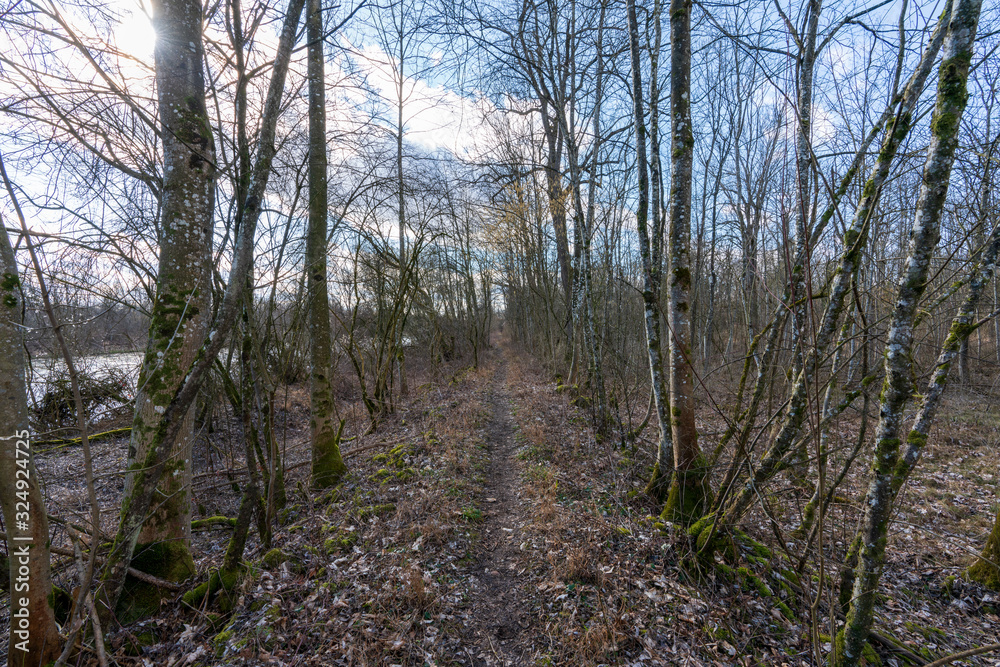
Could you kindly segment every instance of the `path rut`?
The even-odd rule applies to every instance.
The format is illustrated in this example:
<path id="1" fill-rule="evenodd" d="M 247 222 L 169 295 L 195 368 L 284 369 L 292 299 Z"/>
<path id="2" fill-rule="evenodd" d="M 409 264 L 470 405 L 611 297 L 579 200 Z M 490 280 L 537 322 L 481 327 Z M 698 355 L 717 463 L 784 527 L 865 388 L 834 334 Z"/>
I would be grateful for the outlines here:
<path id="1" fill-rule="evenodd" d="M 474 564 L 468 573 L 474 578 L 469 630 L 471 642 L 479 649 L 468 656 L 474 666 L 493 666 L 523 665 L 532 650 L 526 629 L 530 627 L 530 618 L 525 595 L 520 586 L 524 581 L 525 565 L 520 557 L 520 546 L 526 538 L 522 527 L 530 511 L 524 497 L 515 450 L 514 429 L 509 396 L 506 390 L 506 363 L 501 363 L 491 384 L 488 401 L 492 413 L 486 428 L 486 442 L 489 459 L 485 474 L 485 489 L 479 505 L 482 510 L 481 538 L 474 552 Z"/>

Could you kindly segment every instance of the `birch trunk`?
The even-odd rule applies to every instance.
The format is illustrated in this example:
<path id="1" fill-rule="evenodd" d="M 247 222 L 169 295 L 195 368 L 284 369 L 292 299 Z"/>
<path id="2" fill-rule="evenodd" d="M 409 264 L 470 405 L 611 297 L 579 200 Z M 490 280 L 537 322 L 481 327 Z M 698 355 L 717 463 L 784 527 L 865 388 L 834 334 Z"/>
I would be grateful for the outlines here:
<path id="1" fill-rule="evenodd" d="M 6 533 L 10 589 L 10 613 L 8 663 L 11 667 L 33 667 L 50 663 L 59 657 L 62 643 L 48 599 L 51 593 L 49 534 L 45 506 L 30 452 L 24 352 L 22 337 L 22 294 L 14 252 L 6 230 L 0 230 L 0 260 L 3 274 L 0 283 L 0 472 L 0 501 Z"/>
<path id="2" fill-rule="evenodd" d="M 309 105 L 309 214 L 305 256 L 309 301 L 310 395 L 311 402 L 310 427 L 312 450 L 312 485 L 316 490 L 336 485 L 347 470 L 339 449 L 340 431 L 335 424 L 333 387 L 331 382 L 332 366 L 332 344 L 327 279 L 327 224 L 328 208 L 323 24 L 322 19 L 322 0 L 309 0 L 307 6 Z"/>
<path id="3" fill-rule="evenodd" d="M 854 667 L 858 664 L 873 621 L 875 594 L 885 561 L 887 531 L 898 480 L 897 466 L 902 463 L 899 454 L 903 412 L 912 393 L 912 353 L 914 321 L 920 299 L 926 289 L 932 255 L 939 241 L 941 216 L 945 202 L 956 148 L 960 123 L 967 99 L 967 80 L 982 0 L 953 0 L 949 27 L 943 48 L 935 109 L 931 122 L 932 137 L 927 154 L 906 265 L 899 285 L 897 299 L 888 334 L 885 357 L 885 382 L 882 391 L 880 417 L 873 460 L 874 475 L 867 493 L 851 603 L 843 629 L 838 633 L 833 664 L 839 667 Z M 911 435 L 910 446 L 926 441 L 926 435 L 915 438 Z"/>

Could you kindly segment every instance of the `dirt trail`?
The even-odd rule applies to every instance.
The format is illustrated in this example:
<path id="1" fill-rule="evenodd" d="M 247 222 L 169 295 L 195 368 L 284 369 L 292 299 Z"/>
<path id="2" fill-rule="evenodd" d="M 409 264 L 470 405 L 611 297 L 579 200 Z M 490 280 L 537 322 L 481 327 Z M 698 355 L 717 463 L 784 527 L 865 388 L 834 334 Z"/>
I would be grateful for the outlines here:
<path id="1" fill-rule="evenodd" d="M 525 539 L 523 529 L 529 510 L 524 497 L 517 458 L 509 396 L 506 390 L 506 361 L 500 361 L 493 379 L 488 399 L 492 414 L 486 429 L 487 450 L 489 458 L 485 473 L 485 491 L 478 505 L 482 508 L 481 538 L 474 554 L 475 561 L 469 571 L 473 584 L 468 641 L 478 648 L 467 655 L 475 666 L 492 666 L 524 665 L 532 647 L 527 630 L 531 623 L 525 592 L 520 587 L 526 580 L 520 546 Z"/>

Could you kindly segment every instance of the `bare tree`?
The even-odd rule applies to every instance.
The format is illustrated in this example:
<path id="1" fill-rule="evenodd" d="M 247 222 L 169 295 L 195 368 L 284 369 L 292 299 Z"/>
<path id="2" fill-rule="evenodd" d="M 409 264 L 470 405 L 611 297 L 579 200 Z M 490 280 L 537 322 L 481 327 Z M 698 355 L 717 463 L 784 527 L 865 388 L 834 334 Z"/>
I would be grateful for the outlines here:
<path id="1" fill-rule="evenodd" d="M 4 472 L 0 482 L 0 506 L 3 512 L 9 563 L 10 611 L 8 662 L 13 667 L 33 667 L 50 663 L 58 657 L 63 646 L 49 598 L 52 593 L 50 569 L 50 538 L 46 511 L 31 453 L 29 435 L 22 320 L 23 298 L 16 260 L 6 228 L 0 230 L 0 261 L 2 265 L 2 280 L 0 284 L 0 368 L 0 468 Z"/>
<path id="2" fill-rule="evenodd" d="M 306 238 L 306 264 L 308 292 L 310 363 L 310 428 L 312 444 L 312 485 L 319 490 L 336 484 L 347 470 L 340 453 L 339 444 L 343 426 L 335 427 L 334 398 L 331 377 L 333 371 L 330 316 L 327 277 L 327 222 L 328 218 L 327 147 L 325 114 L 324 41 L 322 0 L 310 0 L 307 9 L 307 22 L 309 45 L 308 65 L 309 87 L 309 226 Z"/>

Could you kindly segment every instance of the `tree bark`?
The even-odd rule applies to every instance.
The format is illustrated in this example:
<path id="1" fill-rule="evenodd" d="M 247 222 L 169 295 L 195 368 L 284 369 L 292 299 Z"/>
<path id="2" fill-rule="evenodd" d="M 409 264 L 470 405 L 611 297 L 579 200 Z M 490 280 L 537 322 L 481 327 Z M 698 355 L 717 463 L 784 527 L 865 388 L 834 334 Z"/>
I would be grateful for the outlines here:
<path id="1" fill-rule="evenodd" d="M 628 0 L 627 7 L 632 76 L 632 88 L 636 142 L 638 197 L 636 212 L 639 246 L 643 269 L 643 281 L 642 292 L 647 353 L 650 370 L 652 391 L 658 427 L 657 459 L 646 492 L 659 500 L 663 500 L 669 489 L 668 467 L 673 468 L 668 386 L 664 374 L 659 322 L 658 285 L 655 277 L 659 269 L 653 263 L 653 255 L 651 245 L 660 242 L 655 237 L 651 239 L 648 227 L 649 201 L 649 170 L 647 157 L 645 117 L 639 48 L 639 35 L 635 4 L 635 0 Z"/>
<path id="2" fill-rule="evenodd" d="M 906 265 L 901 278 L 886 345 L 884 382 L 873 463 L 874 476 L 867 491 L 853 594 L 845 625 L 837 637 L 833 664 L 839 667 L 854 667 L 858 664 L 873 621 L 876 589 L 885 563 L 886 539 L 896 486 L 903 412 L 912 394 L 912 353 L 914 322 L 920 299 L 926 289 L 932 255 L 939 241 L 941 218 L 958 140 L 960 122 L 967 100 L 967 81 L 982 0 L 953 0 L 949 28 L 943 49 L 935 110 L 931 122 L 932 137 L 928 149 Z"/>
<path id="3" fill-rule="evenodd" d="M 1000 590 L 1000 511 L 998 511 L 993 528 L 979 557 L 967 572 L 967 577 L 994 590 Z"/>
<path id="4" fill-rule="evenodd" d="M 0 283 L 0 472 L 0 500 L 6 532 L 10 590 L 10 614 L 8 664 L 12 667 L 34 667 L 52 662 L 59 656 L 62 646 L 53 611 L 48 601 L 51 591 L 49 533 L 45 506 L 30 452 L 22 320 L 22 293 L 15 256 L 7 231 L 0 228 L 0 259 L 3 274 Z"/>
<path id="5" fill-rule="evenodd" d="M 690 107 L 691 55 L 691 20 L 692 0 L 672 0 L 670 6 L 671 54 L 671 181 L 669 196 L 669 275 L 670 389 L 671 423 L 674 460 L 674 475 L 666 505 L 663 511 L 665 517 L 685 522 L 697 517 L 710 500 L 711 493 L 706 463 L 699 446 L 695 415 L 692 331 L 690 315 L 691 285 L 690 233 L 694 142 Z"/>
<path id="6" fill-rule="evenodd" d="M 164 180 L 161 204 L 159 267 L 146 353 L 140 375 L 128 459 L 130 472 L 145 466 L 155 445 L 158 424 L 205 340 L 210 319 L 213 227 L 216 163 L 214 140 L 206 108 L 206 89 L 203 74 L 202 3 L 192 0 L 162 0 L 153 5 L 153 22 L 157 31 L 155 63 L 164 160 Z M 196 573 L 190 550 L 190 492 L 194 415 L 190 408 L 177 417 L 182 423 L 177 439 L 172 444 L 132 555 L 132 567 L 169 581 L 181 581 Z M 124 623 L 155 613 L 160 603 L 159 588 L 131 580 L 116 612 Z M 146 479 L 131 472 L 126 477 L 125 498 L 131 498 Z"/>
<path id="7" fill-rule="evenodd" d="M 322 0 L 309 0 L 307 8 L 309 104 L 309 214 L 305 257 L 308 289 L 310 369 L 310 428 L 312 448 L 312 485 L 316 490 L 336 485 L 347 469 L 339 450 L 340 430 L 335 425 L 334 398 L 331 380 L 332 370 L 332 343 L 327 278 L 327 228 L 328 208 L 323 24 L 322 19 Z"/>
<path id="8" fill-rule="evenodd" d="M 895 119 L 888 123 L 889 118 L 883 118 L 883 124 L 889 123 L 876 163 L 864 187 L 851 224 L 844 236 L 844 249 L 830 288 L 830 296 L 813 344 L 808 351 L 792 388 L 788 406 L 782 419 L 778 434 L 749 479 L 727 505 L 724 514 L 724 523 L 731 525 L 743 515 L 757 496 L 757 491 L 785 462 L 805 420 L 809 387 L 818 368 L 818 362 L 825 354 L 837 331 L 837 324 L 843 311 L 852 278 L 858 270 L 871 226 L 870 222 L 882 188 L 888 178 L 893 160 L 912 126 L 912 117 L 925 82 L 931 71 L 936 54 L 943 43 L 946 31 L 942 23 L 935 33 L 918 67 L 907 84 L 898 102 L 899 106 Z M 832 212 L 828 210 L 820 219 L 821 226 Z"/>
<path id="9" fill-rule="evenodd" d="M 150 425 L 148 454 L 129 469 L 134 480 L 123 501 L 119 528 L 101 576 L 102 586 L 97 596 L 97 606 L 102 626 L 108 628 L 121 593 L 142 526 L 175 443 L 183 435 L 184 421 L 216 357 L 225 344 L 242 304 L 245 281 L 239 278 L 251 272 L 255 233 L 275 151 L 274 139 L 284 85 L 297 25 L 304 0 L 292 0 L 285 18 L 265 102 L 256 157 L 248 197 L 240 203 L 242 225 L 238 231 L 230 280 L 212 328 L 190 366 L 185 369 L 177 388 L 170 394 L 160 390 L 158 398 L 167 401 L 155 425 Z M 178 58 L 177 51 L 202 52 L 200 3 L 189 0 L 175 0 L 155 6 L 155 14 L 165 34 L 158 27 L 157 56 L 157 77 L 164 76 L 169 86 L 181 84 L 171 79 L 171 57 Z M 177 121 L 174 115 L 200 99 L 204 110 L 204 87 L 201 71 L 201 57 L 186 61 L 180 71 L 188 73 L 197 91 L 200 82 L 201 97 L 192 96 L 184 100 L 185 106 L 174 104 L 169 115 L 160 115 L 165 137 L 173 142 L 182 137 L 167 123 Z M 170 152 L 164 151 L 166 186 L 176 177 L 175 168 L 204 167 L 202 153 L 195 154 L 194 145 L 187 142 Z M 163 109 L 177 94 L 169 95 L 160 85 L 158 105 Z M 184 202 L 176 202 L 165 194 L 162 211 L 167 220 L 167 202 L 175 209 Z M 202 114 L 200 129 L 211 138 L 207 115 Z M 199 214 L 211 224 L 212 206 Z M 158 374 L 153 374 L 148 381 L 159 385 Z M 209 162 L 211 172 L 214 179 L 214 163 Z M 196 73 L 190 72 L 189 67 L 197 67 Z"/>

